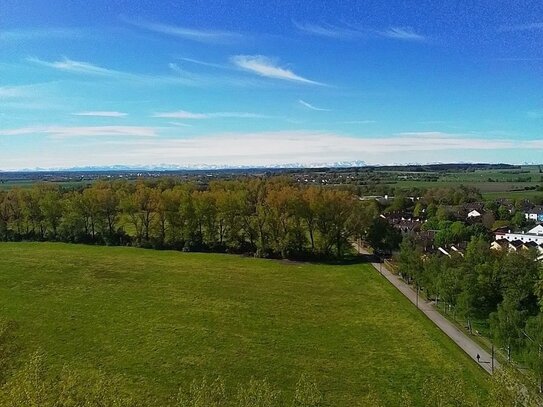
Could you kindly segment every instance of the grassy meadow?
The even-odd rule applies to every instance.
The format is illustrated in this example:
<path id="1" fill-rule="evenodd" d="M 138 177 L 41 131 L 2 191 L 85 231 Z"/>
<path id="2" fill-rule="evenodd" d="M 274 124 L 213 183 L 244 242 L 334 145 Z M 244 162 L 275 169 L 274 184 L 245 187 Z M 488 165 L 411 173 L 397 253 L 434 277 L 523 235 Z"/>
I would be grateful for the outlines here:
<path id="1" fill-rule="evenodd" d="M 527 165 L 517 169 L 497 169 L 466 171 L 446 171 L 424 172 L 386 171 L 373 173 L 380 175 L 378 182 L 392 185 L 399 189 L 406 189 L 419 188 L 423 189 L 438 188 L 449 188 L 461 186 L 473 187 L 480 191 L 485 200 L 501 198 L 513 199 L 542 199 L 543 191 L 537 189 L 543 184 L 543 176 L 538 165 Z M 433 175 L 434 179 L 424 179 Z"/>
<path id="2" fill-rule="evenodd" d="M 351 406 L 370 390 L 376 392 L 386 405 L 399 405 L 401 388 L 420 399 L 423 382 L 430 377 L 457 377 L 464 381 L 468 392 L 485 397 L 488 386 L 486 374 L 367 264 L 329 265 L 262 260 L 229 255 L 186 253 L 115 247 L 101 247 L 48 243 L 0 243 L 0 316 L 18 323 L 15 335 L 24 354 L 40 348 L 46 352 L 48 363 L 59 371 L 65 363 L 81 369 L 99 369 L 113 375 L 120 375 L 127 389 L 142 395 L 156 405 L 196 378 L 222 376 L 228 384 L 247 383 L 251 377 L 266 378 L 272 386 L 290 392 L 303 372 L 315 378 L 330 406 Z"/>

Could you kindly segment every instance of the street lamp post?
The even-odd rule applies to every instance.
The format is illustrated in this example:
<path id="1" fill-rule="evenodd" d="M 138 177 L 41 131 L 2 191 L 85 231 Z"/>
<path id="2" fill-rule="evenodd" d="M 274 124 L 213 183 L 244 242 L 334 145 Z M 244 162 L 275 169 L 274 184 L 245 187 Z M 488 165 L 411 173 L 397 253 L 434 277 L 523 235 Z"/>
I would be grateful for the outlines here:
<path id="1" fill-rule="evenodd" d="M 540 372 L 539 374 L 539 393 L 542 394 L 543 394 L 543 376 Z M 538 355 L 539 363 L 541 363 L 541 360 L 543 348 L 543 344 L 539 343 L 538 344 Z M 537 342 L 535 341 L 527 335 L 525 334 L 532 342 Z"/>
<path id="2" fill-rule="evenodd" d="M 494 344 L 492 342 L 491 349 L 491 371 L 492 375 L 494 371 L 494 352 L 495 352 L 494 348 Z"/>
<path id="3" fill-rule="evenodd" d="M 531 337 L 523 330 L 520 331 L 533 343 L 537 343 L 538 347 L 538 359 L 541 359 L 543 347 L 543 344 L 540 343 L 535 340 Z M 539 392 L 542 393 L 543 393 L 543 375 L 542 377 L 540 373 L 539 384 Z"/>

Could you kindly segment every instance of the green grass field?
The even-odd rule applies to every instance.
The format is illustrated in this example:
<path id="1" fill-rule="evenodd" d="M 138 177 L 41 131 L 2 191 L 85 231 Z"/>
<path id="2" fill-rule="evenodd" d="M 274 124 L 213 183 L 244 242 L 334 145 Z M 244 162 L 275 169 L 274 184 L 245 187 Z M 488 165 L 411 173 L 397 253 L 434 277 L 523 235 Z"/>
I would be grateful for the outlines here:
<path id="1" fill-rule="evenodd" d="M 266 378 L 276 388 L 291 391 L 302 372 L 314 376 L 330 406 L 351 406 L 372 388 L 387 405 L 398 405 L 402 388 L 420 399 L 422 382 L 429 377 L 459 377 L 465 382 L 468 392 L 485 397 L 488 384 L 486 374 L 367 264 L 339 266 L 252 259 L 230 255 L 194 254 L 126 248 L 96 247 L 46 243 L 0 243 L 0 316 L 18 322 L 16 335 L 26 353 L 41 347 L 47 354 L 49 363 L 56 369 L 67 363 L 83 369 L 99 368 L 107 373 L 123 375 L 126 388 L 160 400 L 176 392 L 177 387 L 204 376 L 221 375 L 228 384 L 246 383 L 251 377 Z"/>
<path id="2" fill-rule="evenodd" d="M 532 190 L 525 190 L 525 188 L 536 188 L 543 185 L 543 174 L 539 173 L 539 166 L 522 166 L 521 169 L 507 170 L 499 170 L 495 169 L 489 170 L 436 172 L 432 173 L 438 177 L 434 180 L 417 179 L 417 177 L 426 176 L 427 174 L 403 172 L 388 172 L 382 177 L 381 182 L 391 182 L 394 187 L 399 188 L 410 189 L 415 187 L 424 189 L 429 188 L 450 188 L 462 185 L 475 188 L 479 190 L 485 199 L 490 200 L 491 199 L 502 198 L 514 199 L 518 198 L 525 199 L 535 199 L 543 197 L 543 192 Z"/>

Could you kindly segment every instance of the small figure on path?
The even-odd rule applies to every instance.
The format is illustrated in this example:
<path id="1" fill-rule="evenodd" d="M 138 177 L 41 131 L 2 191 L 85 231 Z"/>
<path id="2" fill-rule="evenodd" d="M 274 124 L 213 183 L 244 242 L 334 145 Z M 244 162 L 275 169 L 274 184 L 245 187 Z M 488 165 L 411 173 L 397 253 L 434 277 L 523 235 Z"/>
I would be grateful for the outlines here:
<path id="1" fill-rule="evenodd" d="M 479 364 L 480 362 L 480 355 L 478 354 L 477 353 L 476 358 L 478 362 Z"/>

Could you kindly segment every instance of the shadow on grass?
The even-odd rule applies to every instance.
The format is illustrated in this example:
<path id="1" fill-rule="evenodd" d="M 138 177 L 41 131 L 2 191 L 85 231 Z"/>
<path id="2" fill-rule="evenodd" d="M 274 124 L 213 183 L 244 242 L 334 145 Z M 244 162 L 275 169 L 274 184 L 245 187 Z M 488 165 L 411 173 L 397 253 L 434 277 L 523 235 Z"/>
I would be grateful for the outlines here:
<path id="1" fill-rule="evenodd" d="M 285 263 L 302 263 L 320 265 L 333 265 L 337 266 L 342 265 L 352 265 L 361 264 L 376 263 L 380 262 L 379 257 L 372 254 L 361 254 L 357 255 L 347 255 L 340 259 L 336 258 L 322 258 L 308 257 L 304 258 L 298 257 L 299 258 L 282 259 L 270 259 L 277 261 Z"/>

